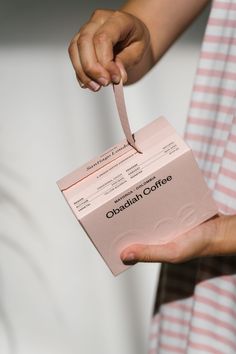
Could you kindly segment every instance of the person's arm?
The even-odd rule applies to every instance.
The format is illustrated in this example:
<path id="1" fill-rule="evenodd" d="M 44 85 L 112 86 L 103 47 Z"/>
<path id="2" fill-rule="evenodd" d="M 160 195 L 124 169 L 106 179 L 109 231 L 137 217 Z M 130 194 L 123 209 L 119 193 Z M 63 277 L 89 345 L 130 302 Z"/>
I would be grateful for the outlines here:
<path id="1" fill-rule="evenodd" d="M 123 81 L 130 83 L 136 81 L 144 75 L 158 60 L 175 40 L 200 12 L 209 0 L 129 0 L 118 11 L 104 10 L 96 10 L 90 19 L 80 30 L 71 41 L 69 48 L 70 57 L 78 79 L 82 87 L 87 87 L 96 92 L 101 86 L 105 86 L 112 82 L 117 84 L 122 77 Z"/>
<path id="2" fill-rule="evenodd" d="M 139 64 L 129 69 L 128 83 L 136 81 L 146 73 L 163 55 L 178 37 L 192 22 L 199 14 L 207 4 L 209 0 L 152 0 L 148 1 L 142 0 L 129 0 L 122 8 L 122 10 L 131 14 L 139 18 L 148 28 L 150 35 L 150 45 L 144 56 Z"/>

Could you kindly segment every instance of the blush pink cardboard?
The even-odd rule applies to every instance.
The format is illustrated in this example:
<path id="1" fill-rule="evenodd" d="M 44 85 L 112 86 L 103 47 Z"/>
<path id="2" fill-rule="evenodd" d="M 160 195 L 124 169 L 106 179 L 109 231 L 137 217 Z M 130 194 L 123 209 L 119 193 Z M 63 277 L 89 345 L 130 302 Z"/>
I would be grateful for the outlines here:
<path id="1" fill-rule="evenodd" d="M 190 149 L 165 118 L 161 117 L 139 130 L 135 135 L 135 140 L 142 153 L 138 152 L 132 147 L 125 140 L 106 151 L 101 155 L 58 181 L 58 185 L 74 214 L 114 275 L 118 274 L 129 267 L 123 264 L 120 258 L 120 254 L 123 249 L 132 243 L 153 244 L 165 243 L 171 240 L 217 214 L 217 209 L 207 186 Z"/>

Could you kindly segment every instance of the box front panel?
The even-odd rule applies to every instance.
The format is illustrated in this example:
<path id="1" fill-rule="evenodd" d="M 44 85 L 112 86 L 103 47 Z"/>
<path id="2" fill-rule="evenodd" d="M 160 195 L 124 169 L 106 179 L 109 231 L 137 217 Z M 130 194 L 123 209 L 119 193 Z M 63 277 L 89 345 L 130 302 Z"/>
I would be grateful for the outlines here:
<path id="1" fill-rule="evenodd" d="M 170 241 L 180 234 L 189 230 L 217 213 L 216 207 L 199 169 L 193 158 L 192 153 L 189 152 L 171 162 L 140 182 L 134 185 L 112 200 L 98 208 L 80 220 L 87 233 L 94 243 L 107 264 L 113 273 L 117 274 L 127 268 L 120 259 L 120 254 L 123 249 L 132 243 L 154 244 L 161 243 L 165 243 Z"/>

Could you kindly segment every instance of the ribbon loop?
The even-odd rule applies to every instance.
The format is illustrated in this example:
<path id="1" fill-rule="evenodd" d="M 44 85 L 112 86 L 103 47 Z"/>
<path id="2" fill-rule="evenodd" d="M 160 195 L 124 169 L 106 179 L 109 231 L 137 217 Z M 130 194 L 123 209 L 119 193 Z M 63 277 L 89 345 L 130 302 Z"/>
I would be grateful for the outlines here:
<path id="1" fill-rule="evenodd" d="M 114 84 L 113 87 L 115 98 L 117 108 L 119 115 L 120 121 L 125 135 L 128 142 L 137 152 L 141 153 L 135 141 L 134 134 L 132 134 L 129 123 L 128 115 L 127 114 L 124 96 L 123 85 L 121 80 L 119 84 Z"/>

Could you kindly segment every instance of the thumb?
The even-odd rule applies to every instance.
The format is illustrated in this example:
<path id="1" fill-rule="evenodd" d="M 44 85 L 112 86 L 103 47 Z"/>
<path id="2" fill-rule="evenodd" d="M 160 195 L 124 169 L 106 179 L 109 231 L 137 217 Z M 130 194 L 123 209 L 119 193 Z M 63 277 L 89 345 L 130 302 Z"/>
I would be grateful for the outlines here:
<path id="1" fill-rule="evenodd" d="M 157 245 L 153 245 L 135 244 L 128 247 L 121 253 L 120 257 L 124 264 L 128 264 L 130 265 L 134 264 L 138 262 L 168 262 L 175 263 L 175 256 L 178 252 L 178 245 L 174 242 L 169 243 Z"/>

